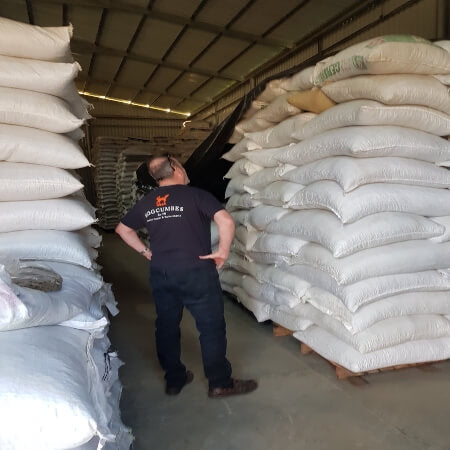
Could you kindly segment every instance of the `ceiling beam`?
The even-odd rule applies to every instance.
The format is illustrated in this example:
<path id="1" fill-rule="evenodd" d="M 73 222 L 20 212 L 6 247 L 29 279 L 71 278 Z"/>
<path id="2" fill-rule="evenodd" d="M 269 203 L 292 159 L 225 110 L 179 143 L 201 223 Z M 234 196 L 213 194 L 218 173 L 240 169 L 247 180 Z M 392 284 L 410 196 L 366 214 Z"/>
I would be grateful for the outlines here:
<path id="1" fill-rule="evenodd" d="M 71 48 L 73 53 L 84 54 L 91 54 L 91 53 L 109 56 L 114 56 L 123 58 L 126 57 L 133 60 L 169 68 L 181 71 L 189 72 L 213 78 L 219 78 L 236 81 L 242 81 L 244 77 L 238 77 L 221 73 L 169 62 L 159 59 L 137 54 L 132 52 L 119 50 L 94 44 L 90 42 L 78 39 L 71 39 Z"/>
<path id="2" fill-rule="evenodd" d="M 33 0 L 34 3 L 66 4 L 72 6 L 77 6 L 100 9 L 107 9 L 143 15 L 166 22 L 172 23 L 216 34 L 221 34 L 228 37 L 272 47 L 284 49 L 292 48 L 293 43 L 251 34 L 235 30 L 231 30 L 208 23 L 160 11 L 154 9 L 150 10 L 146 8 L 131 5 L 123 1 L 101 0 Z"/>

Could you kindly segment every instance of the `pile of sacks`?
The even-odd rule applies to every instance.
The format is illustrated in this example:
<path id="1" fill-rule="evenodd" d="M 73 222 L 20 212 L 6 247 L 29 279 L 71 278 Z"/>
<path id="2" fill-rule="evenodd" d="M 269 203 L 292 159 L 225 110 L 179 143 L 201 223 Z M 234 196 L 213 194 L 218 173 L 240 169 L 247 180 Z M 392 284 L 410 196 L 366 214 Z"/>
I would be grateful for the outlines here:
<path id="1" fill-rule="evenodd" d="M 271 81 L 261 96 L 279 95 L 257 113 L 258 98 L 248 116 L 237 125 L 232 139 L 243 138 L 223 157 L 235 163 L 228 172 L 227 207 L 238 224 L 231 257 L 221 274 L 222 288 L 234 294 L 260 321 L 270 319 L 295 332 L 294 336 L 328 359 L 356 372 L 403 364 L 438 360 L 450 358 L 450 171 L 450 143 L 446 138 L 450 133 L 450 63 L 449 42 L 432 43 L 413 36 L 385 36 L 352 46 L 287 79 Z M 284 98 L 302 111 L 276 124 L 272 121 L 261 122 L 262 114 Z"/>
<path id="2" fill-rule="evenodd" d="M 117 373 L 121 363 L 116 354 L 109 350 L 110 344 L 106 335 L 108 324 L 105 306 L 115 315 L 117 311 L 110 285 L 103 282 L 95 261 L 101 237 L 91 226 L 95 221 L 95 211 L 82 194 L 83 186 L 72 170 L 90 165 L 76 141 L 82 134 L 80 127 L 89 116 L 85 104 L 77 94 L 73 81 L 80 69 L 77 63 L 72 62 L 69 45 L 72 32 L 71 27 L 41 28 L 0 18 L 0 216 L 0 385 L 0 449 L 125 449 L 130 447 L 130 434 L 120 420 L 119 401 L 121 388 Z"/>

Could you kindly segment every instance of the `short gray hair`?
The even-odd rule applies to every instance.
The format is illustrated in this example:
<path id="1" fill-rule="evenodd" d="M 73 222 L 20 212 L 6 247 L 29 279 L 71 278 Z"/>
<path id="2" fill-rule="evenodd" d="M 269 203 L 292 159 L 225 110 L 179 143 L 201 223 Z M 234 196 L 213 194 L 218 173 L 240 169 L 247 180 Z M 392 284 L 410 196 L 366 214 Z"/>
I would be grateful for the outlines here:
<path id="1" fill-rule="evenodd" d="M 151 176 L 158 182 L 172 176 L 174 171 L 173 166 L 177 163 L 168 155 L 167 157 L 161 156 L 156 156 L 151 158 L 148 162 L 148 170 Z M 160 160 L 160 162 L 152 164 L 153 162 Z"/>

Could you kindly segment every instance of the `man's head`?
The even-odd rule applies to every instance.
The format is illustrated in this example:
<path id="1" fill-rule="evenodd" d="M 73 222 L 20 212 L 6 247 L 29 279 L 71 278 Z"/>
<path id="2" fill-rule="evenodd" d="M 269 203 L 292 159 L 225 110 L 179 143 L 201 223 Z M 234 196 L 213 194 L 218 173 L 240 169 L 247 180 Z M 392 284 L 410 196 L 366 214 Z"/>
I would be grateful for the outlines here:
<path id="1" fill-rule="evenodd" d="M 151 176 L 157 181 L 160 186 L 178 184 L 189 184 L 189 179 L 185 170 L 179 161 L 169 155 L 165 156 L 152 157 L 148 163 L 148 169 Z"/>

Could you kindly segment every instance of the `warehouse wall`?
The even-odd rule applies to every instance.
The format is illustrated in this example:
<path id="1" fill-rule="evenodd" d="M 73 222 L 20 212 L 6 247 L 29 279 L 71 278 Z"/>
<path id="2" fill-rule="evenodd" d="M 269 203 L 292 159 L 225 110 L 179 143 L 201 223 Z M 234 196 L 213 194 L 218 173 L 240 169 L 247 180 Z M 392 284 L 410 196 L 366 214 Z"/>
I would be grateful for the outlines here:
<path id="1" fill-rule="evenodd" d="M 448 0 L 387 0 L 381 4 L 368 9 L 362 14 L 339 25 L 336 29 L 324 32 L 308 42 L 281 56 L 278 61 L 256 71 L 254 77 L 229 90 L 212 104 L 195 115 L 193 119 L 206 120 L 215 125 L 221 122 L 231 113 L 242 97 L 258 84 L 267 78 L 306 62 L 320 53 L 325 57 L 328 53 L 335 52 L 356 43 L 385 34 L 414 34 L 432 40 L 449 38 L 450 14 Z"/>

